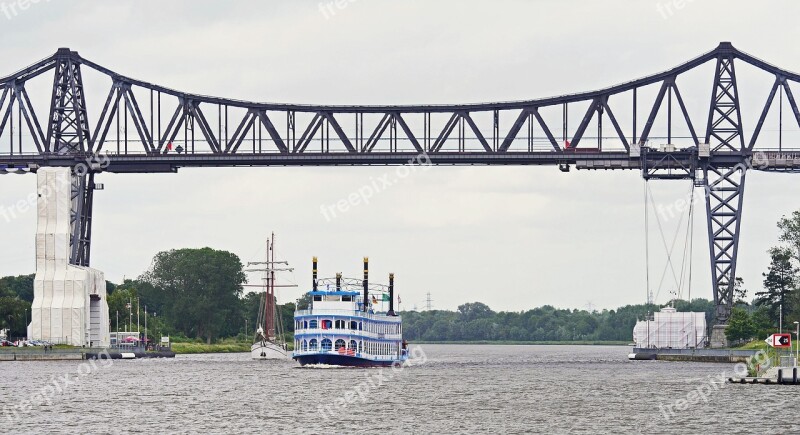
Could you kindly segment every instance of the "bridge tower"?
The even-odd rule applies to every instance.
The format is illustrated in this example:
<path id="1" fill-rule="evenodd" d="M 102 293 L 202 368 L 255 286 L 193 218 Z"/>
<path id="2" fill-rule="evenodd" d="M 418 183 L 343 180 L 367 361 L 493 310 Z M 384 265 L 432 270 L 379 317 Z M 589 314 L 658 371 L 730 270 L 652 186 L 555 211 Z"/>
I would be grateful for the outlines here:
<path id="1" fill-rule="evenodd" d="M 53 161 L 58 161 L 57 167 L 37 167 L 38 217 L 36 240 L 37 263 L 30 323 L 27 334 L 29 338 L 77 346 L 108 346 L 110 341 L 108 326 L 109 318 L 104 275 L 101 271 L 89 268 L 93 193 L 96 188 L 93 171 L 98 169 L 90 151 L 91 144 L 79 57 L 68 49 L 60 49 L 53 58 L 55 72 L 46 135 L 43 139 L 44 153 Z"/>
<path id="2" fill-rule="evenodd" d="M 703 177 L 698 183 L 704 188 L 713 292 L 716 308 L 715 319 L 711 337 L 712 347 L 723 347 L 727 344 L 724 330 L 730 316 L 733 303 L 741 219 L 747 165 L 750 161 L 750 151 L 745 145 L 734 63 L 734 51 L 732 45 L 723 43 L 720 47 L 716 61 L 716 69 L 705 139 L 713 156 L 727 156 L 735 158 L 741 164 L 725 167 L 715 165 L 715 159 L 705 155 L 700 156 Z"/>
<path id="3" fill-rule="evenodd" d="M 60 156 L 85 156 L 90 149 L 90 136 L 82 76 L 77 54 L 65 48 L 58 50 L 55 56 L 56 63 L 46 138 L 46 150 Z M 70 247 L 70 264 L 80 266 L 88 267 L 90 263 L 92 208 L 95 186 L 91 165 L 91 159 L 87 159 L 85 163 L 78 163 L 73 168 Z"/>

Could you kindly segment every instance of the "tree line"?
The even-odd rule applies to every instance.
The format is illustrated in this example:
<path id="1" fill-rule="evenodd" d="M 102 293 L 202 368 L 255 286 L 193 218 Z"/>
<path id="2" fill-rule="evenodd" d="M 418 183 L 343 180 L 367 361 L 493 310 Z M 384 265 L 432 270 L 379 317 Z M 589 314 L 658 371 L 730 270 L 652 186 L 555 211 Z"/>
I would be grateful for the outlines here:
<path id="1" fill-rule="evenodd" d="M 455 342 L 462 341 L 525 341 L 548 342 L 589 341 L 631 341 L 633 328 L 638 321 L 659 310 L 662 306 L 650 304 L 629 305 L 613 310 L 592 311 L 573 309 L 560 309 L 548 305 L 526 311 L 512 312 L 495 312 L 483 303 L 475 302 L 460 305 L 456 311 L 445 311 L 403 312 L 404 338 L 412 340 Z M 713 302 L 703 299 L 695 299 L 690 302 L 681 300 L 670 301 L 680 311 L 705 312 L 709 323 L 715 310 Z"/>
<path id="2" fill-rule="evenodd" d="M 767 270 L 763 275 L 762 290 L 755 293 L 755 299 L 751 305 L 741 299 L 737 300 L 726 330 L 726 337 L 733 342 L 744 342 L 754 339 L 764 339 L 781 328 L 785 331 L 795 329 L 793 322 L 800 321 L 800 266 L 800 216 L 800 211 L 794 211 L 790 217 L 783 216 L 777 223 L 780 244 L 769 249 L 770 263 Z"/>
<path id="3" fill-rule="evenodd" d="M 233 253 L 208 248 L 165 251 L 157 254 L 148 269 L 137 278 L 120 284 L 106 283 L 111 322 L 110 331 L 135 330 L 137 322 L 141 331 L 146 316 L 149 336 L 154 339 L 162 335 L 211 343 L 219 339 L 234 337 L 249 339 L 255 330 L 261 299 L 261 293 L 243 291 L 246 278 L 241 260 Z M 546 306 L 518 312 L 496 312 L 482 302 L 461 304 L 456 311 L 404 312 L 404 335 L 407 340 L 449 341 L 631 341 L 634 324 L 662 307 L 657 305 L 629 305 L 613 310 L 591 311 Z M 769 250 L 771 262 L 763 277 L 763 288 L 751 303 L 747 301 L 747 292 L 741 279 L 737 277 L 735 295 L 736 303 L 726 332 L 730 341 L 739 342 L 764 338 L 777 328 L 781 315 L 786 326 L 800 318 L 800 210 L 778 222 L 780 244 Z M 11 337 L 25 337 L 32 302 L 34 275 L 0 278 L 0 329 L 7 328 Z M 679 300 L 670 302 L 679 311 L 705 312 L 708 325 L 713 324 L 714 303 L 705 299 L 695 299 L 690 302 Z M 305 298 L 279 306 L 284 329 L 291 341 L 294 310 L 307 308 L 309 301 Z"/>

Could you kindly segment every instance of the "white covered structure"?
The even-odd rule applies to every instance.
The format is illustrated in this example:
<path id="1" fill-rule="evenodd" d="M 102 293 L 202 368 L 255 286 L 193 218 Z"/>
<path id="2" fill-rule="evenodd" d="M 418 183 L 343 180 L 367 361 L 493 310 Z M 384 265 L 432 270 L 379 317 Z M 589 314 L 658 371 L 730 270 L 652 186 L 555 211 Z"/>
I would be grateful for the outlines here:
<path id="1" fill-rule="evenodd" d="M 28 326 L 28 339 L 33 340 L 44 340 L 57 344 L 104 347 L 109 345 L 109 318 L 104 273 L 90 268 L 69 265 L 73 176 L 70 168 L 42 168 L 37 171 L 38 215 L 36 241 L 36 270 L 31 322 Z"/>
<path id="2" fill-rule="evenodd" d="M 707 339 L 705 313 L 699 312 L 677 312 L 674 308 L 666 307 L 655 313 L 652 320 L 638 321 L 633 330 L 634 343 L 636 348 L 670 348 L 674 349 L 705 348 Z"/>

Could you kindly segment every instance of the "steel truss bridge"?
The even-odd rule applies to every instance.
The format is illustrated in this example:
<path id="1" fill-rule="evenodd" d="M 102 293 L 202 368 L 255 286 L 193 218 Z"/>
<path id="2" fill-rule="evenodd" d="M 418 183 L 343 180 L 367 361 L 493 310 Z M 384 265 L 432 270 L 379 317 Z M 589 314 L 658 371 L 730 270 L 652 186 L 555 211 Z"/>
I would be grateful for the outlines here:
<path id="1" fill-rule="evenodd" d="M 438 165 L 554 165 L 562 169 L 638 169 L 645 179 L 691 180 L 705 189 L 709 247 L 717 325 L 726 323 L 732 308 L 745 179 L 748 171 L 800 172 L 800 151 L 784 150 L 781 139 L 759 140 L 770 109 L 787 100 L 793 120 L 800 126 L 800 113 L 789 84 L 800 81 L 799 75 L 768 64 L 723 42 L 715 49 L 667 71 L 601 90 L 524 101 L 452 105 L 366 106 L 320 106 L 253 102 L 191 94 L 123 76 L 63 47 L 49 57 L 0 80 L 0 173 L 27 173 L 42 167 L 71 167 L 74 171 L 71 264 L 89 266 L 90 260 L 92 209 L 97 173 L 138 173 L 175 172 L 181 167 L 402 165 L 421 160 Z M 744 64 L 762 74 L 772 86 L 759 99 L 757 121 L 746 130 L 742 118 L 743 106 L 735 67 Z M 677 79 L 697 74 L 700 70 L 706 94 L 698 114 L 680 92 Z M 34 104 L 37 92 L 42 104 Z"/>

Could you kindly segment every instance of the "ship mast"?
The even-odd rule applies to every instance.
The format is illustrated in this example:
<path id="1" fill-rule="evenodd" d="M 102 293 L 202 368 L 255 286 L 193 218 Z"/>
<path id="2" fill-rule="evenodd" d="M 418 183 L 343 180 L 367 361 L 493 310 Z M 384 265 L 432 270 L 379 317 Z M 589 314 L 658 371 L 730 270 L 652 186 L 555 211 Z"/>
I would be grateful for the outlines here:
<path id="1" fill-rule="evenodd" d="M 267 264 L 268 264 L 266 276 L 267 283 L 266 287 L 265 308 L 265 324 L 264 326 L 265 336 L 269 341 L 274 335 L 274 316 L 275 310 L 274 287 L 274 241 L 275 234 L 273 233 L 267 243 Z"/>
<path id="2" fill-rule="evenodd" d="M 288 265 L 288 261 L 275 261 L 275 235 L 273 231 L 270 239 L 267 240 L 267 250 L 266 261 L 262 262 L 252 262 L 248 263 L 248 267 L 258 265 L 264 265 L 264 268 L 254 269 L 247 269 L 246 272 L 264 272 L 264 276 L 265 284 L 261 285 L 265 288 L 264 299 L 264 304 L 263 331 L 263 339 L 271 341 L 277 336 L 277 330 L 275 322 L 276 309 L 275 288 L 275 272 L 286 271 L 293 271 L 293 268 L 275 268 L 276 264 Z M 295 287 L 295 285 L 288 285 L 285 287 Z"/>

